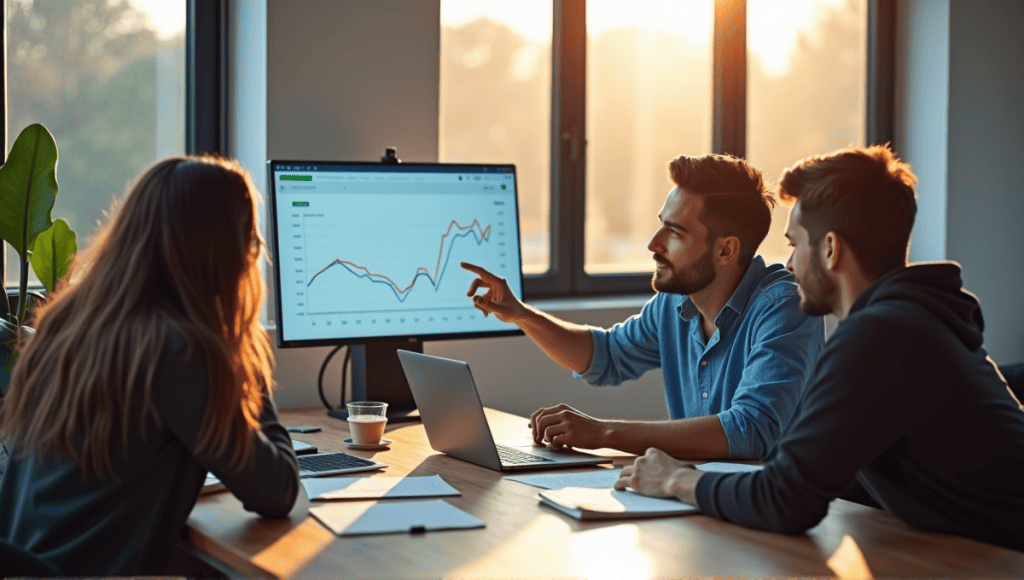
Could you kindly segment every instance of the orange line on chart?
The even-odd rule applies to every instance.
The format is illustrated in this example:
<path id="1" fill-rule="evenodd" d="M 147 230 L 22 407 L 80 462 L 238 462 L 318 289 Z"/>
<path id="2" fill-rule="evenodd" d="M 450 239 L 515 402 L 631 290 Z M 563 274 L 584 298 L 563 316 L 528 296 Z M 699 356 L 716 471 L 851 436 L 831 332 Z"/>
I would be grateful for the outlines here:
<path id="1" fill-rule="evenodd" d="M 347 260 L 336 258 L 323 268 L 312 275 L 307 287 L 322 273 L 336 264 L 364 272 L 366 276 L 372 279 L 387 282 L 396 293 L 400 297 L 413 288 L 419 275 L 425 274 L 433 285 L 437 285 L 444 255 L 445 240 L 452 234 L 453 229 L 458 229 L 460 233 L 470 232 L 475 228 L 480 231 L 478 243 L 484 241 L 489 237 L 490 225 L 485 228 L 476 218 L 469 226 L 460 226 L 455 219 L 451 221 L 445 234 L 441 236 L 439 251 L 433 274 L 425 267 L 418 267 L 414 274 L 410 283 L 402 289 L 391 279 L 383 274 L 372 272 L 366 267 Z"/>

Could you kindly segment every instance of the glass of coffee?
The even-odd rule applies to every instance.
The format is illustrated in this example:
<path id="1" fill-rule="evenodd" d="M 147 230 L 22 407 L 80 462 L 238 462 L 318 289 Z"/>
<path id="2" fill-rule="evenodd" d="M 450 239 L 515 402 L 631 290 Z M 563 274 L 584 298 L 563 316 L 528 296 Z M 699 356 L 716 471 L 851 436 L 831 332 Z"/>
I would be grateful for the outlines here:
<path id="1" fill-rule="evenodd" d="M 360 401 L 347 403 L 348 414 L 348 421 L 352 442 L 359 445 L 375 445 L 380 443 L 387 420 L 386 414 L 387 402 Z"/>

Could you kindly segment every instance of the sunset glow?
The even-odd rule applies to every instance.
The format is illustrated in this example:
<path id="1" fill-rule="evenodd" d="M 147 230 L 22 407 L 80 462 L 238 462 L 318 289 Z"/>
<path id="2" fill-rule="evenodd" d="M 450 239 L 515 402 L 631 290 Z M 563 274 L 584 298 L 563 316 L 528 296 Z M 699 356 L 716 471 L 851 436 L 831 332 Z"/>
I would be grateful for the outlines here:
<path id="1" fill-rule="evenodd" d="M 631 26 L 674 32 L 696 43 L 709 43 L 712 37 L 713 0 L 636 0 L 626 3 L 616 0 L 589 0 L 587 18 L 589 35 L 595 35 L 616 28 Z M 812 42 L 816 39 L 814 27 L 816 13 L 822 7 L 840 3 L 844 0 L 748 0 L 748 45 L 750 50 L 760 58 L 769 74 L 778 75 L 787 71 L 789 58 L 800 32 L 808 33 Z M 441 20 L 443 26 L 457 26 L 483 16 L 502 22 L 536 42 L 550 43 L 552 0 L 521 0 L 514 2 L 499 0 L 441 0 Z"/>

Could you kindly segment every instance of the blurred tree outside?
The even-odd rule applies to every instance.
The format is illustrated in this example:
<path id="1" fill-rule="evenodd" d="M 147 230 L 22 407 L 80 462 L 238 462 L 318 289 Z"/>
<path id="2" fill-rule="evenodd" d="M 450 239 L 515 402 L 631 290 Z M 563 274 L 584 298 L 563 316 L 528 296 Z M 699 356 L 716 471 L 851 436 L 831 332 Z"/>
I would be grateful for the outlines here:
<path id="1" fill-rule="evenodd" d="M 533 42 L 520 32 L 485 16 L 458 27 L 449 27 L 442 31 L 441 56 L 440 159 L 451 162 L 516 163 L 524 272 L 540 272 L 546 270 L 548 261 L 548 222 L 550 191 L 550 152 L 551 60 L 550 43 Z"/>
<path id="2" fill-rule="evenodd" d="M 184 150 L 184 38 L 159 40 L 140 12 L 125 0 L 8 0 L 8 142 L 30 123 L 41 122 L 54 134 L 60 153 L 58 172 L 60 192 L 52 215 L 65 218 L 85 243 L 93 235 L 112 199 L 123 194 L 127 183 L 153 160 Z M 666 191 L 670 188 L 665 164 L 677 154 L 702 154 L 710 149 L 709 48 L 672 34 L 629 26 L 608 30 L 591 39 L 589 52 L 587 261 L 602 271 L 640 269 L 647 259 L 645 246 Z M 532 41 L 499 21 L 481 18 L 442 31 L 442 159 L 466 162 L 516 162 L 518 170 L 525 270 L 544 271 L 549 250 L 551 45 Z M 748 157 L 773 182 L 783 168 L 805 156 L 863 142 L 866 22 L 865 0 L 846 0 L 844 4 L 819 6 L 814 27 L 801 32 L 784 75 L 769 74 L 755 51 L 748 56 Z M 762 251 L 770 261 L 787 258 L 783 231 L 788 210 L 779 208 Z"/>
<path id="3" fill-rule="evenodd" d="M 8 0 L 8 148 L 22 128 L 36 122 L 44 124 L 55 137 L 59 153 L 57 172 L 59 191 L 52 216 L 63 217 L 78 234 L 80 248 L 87 244 L 114 198 L 121 198 L 129 181 L 159 157 L 184 152 L 184 35 L 160 41 L 141 12 L 124 0 Z"/>
<path id="4" fill-rule="evenodd" d="M 846 0 L 840 4 L 821 4 L 817 5 L 813 26 L 799 32 L 786 74 L 773 77 L 755 51 L 749 54 L 747 159 L 765 172 L 765 178 L 775 184 L 783 169 L 808 156 L 827 153 L 842 147 L 863 145 L 865 141 L 866 105 L 866 59 L 867 9 L 865 0 Z M 760 250 L 768 262 L 787 260 L 790 254 L 784 234 L 790 208 L 778 204 L 773 214 L 772 227 Z"/>
<path id="5" fill-rule="evenodd" d="M 648 270 L 650 259 L 646 246 L 665 195 L 671 187 L 666 163 L 679 154 L 699 155 L 711 151 L 711 48 L 671 33 L 624 25 L 588 38 L 587 268 L 599 272 Z M 524 234 L 524 271 L 542 271 L 547 266 L 550 181 L 550 47 L 533 42 L 504 24 L 490 18 L 479 18 L 442 30 L 441 101 L 442 158 L 449 161 L 516 162 L 520 178 L 520 208 Z M 748 158 L 773 184 L 782 169 L 805 156 L 864 143 L 866 0 L 847 0 L 843 3 L 818 6 L 812 26 L 800 31 L 784 73 L 771 75 L 755 51 L 748 54 Z M 783 233 L 789 209 L 779 206 L 773 216 L 772 230 L 760 250 L 770 262 L 789 258 Z"/>
<path id="6" fill-rule="evenodd" d="M 668 172 L 668 161 L 681 154 L 701 154 L 711 149 L 711 53 L 708 45 L 694 42 L 681 35 L 658 29 L 646 30 L 635 25 L 610 30 L 590 37 L 587 68 L 587 197 L 586 201 L 585 266 L 589 273 L 651 271 L 651 255 L 646 246 L 658 223 L 657 217 L 668 191 L 673 187 Z"/>

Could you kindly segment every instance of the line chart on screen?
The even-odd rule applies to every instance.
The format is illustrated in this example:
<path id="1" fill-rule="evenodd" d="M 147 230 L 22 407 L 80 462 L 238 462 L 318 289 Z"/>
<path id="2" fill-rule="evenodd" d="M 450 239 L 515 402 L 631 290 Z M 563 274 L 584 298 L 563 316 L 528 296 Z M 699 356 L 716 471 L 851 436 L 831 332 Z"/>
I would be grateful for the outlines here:
<path id="1" fill-rule="evenodd" d="M 477 311 L 467 293 L 476 275 L 460 267 L 460 262 L 471 262 L 507 280 L 512 291 L 522 296 L 521 252 L 515 170 L 510 164 L 396 164 L 270 161 L 276 315 L 279 344 L 289 346 L 348 343 L 357 345 L 371 339 L 401 341 L 482 336 L 505 336 L 517 327 Z"/>
<path id="2" fill-rule="evenodd" d="M 281 232 L 281 282 L 288 285 L 282 293 L 281 314 L 313 336 L 325 336 L 347 327 L 354 336 L 386 335 L 399 329 L 411 335 L 450 326 L 486 329 L 503 327 L 494 317 L 484 318 L 466 294 L 475 276 L 458 265 L 464 261 L 479 265 L 518 282 L 520 263 L 514 200 L 501 195 L 396 195 L 352 194 L 341 197 L 313 196 L 289 196 L 279 209 Z"/>
<path id="3" fill-rule="evenodd" d="M 356 277 L 368 280 L 376 284 L 381 284 L 390 289 L 398 301 L 404 303 L 421 278 L 430 284 L 431 290 L 435 293 L 439 293 L 442 278 L 450 264 L 451 253 L 459 238 L 473 237 L 477 246 L 489 241 L 491 225 L 483 226 L 478 219 L 473 219 L 472 223 L 464 226 L 452 219 L 446 231 L 440 238 L 436 261 L 430 266 L 418 266 L 413 273 L 409 282 L 404 286 L 399 282 L 380 272 L 373 271 L 367 266 L 340 258 L 334 258 L 324 267 L 312 274 L 307 284 L 307 288 L 313 285 L 317 278 L 333 267 L 339 266 L 347 270 Z"/>

